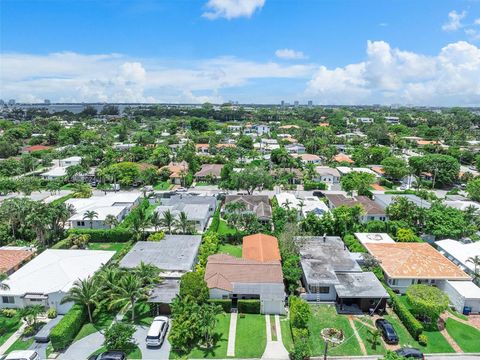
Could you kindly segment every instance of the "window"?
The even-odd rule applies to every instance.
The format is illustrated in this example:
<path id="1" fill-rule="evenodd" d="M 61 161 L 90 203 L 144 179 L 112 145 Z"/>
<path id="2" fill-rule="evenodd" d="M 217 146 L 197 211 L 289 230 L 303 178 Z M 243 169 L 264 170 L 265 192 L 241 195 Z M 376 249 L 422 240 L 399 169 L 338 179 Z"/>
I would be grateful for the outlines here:
<path id="1" fill-rule="evenodd" d="M 310 285 L 310 289 L 311 293 L 315 293 L 326 294 L 330 293 L 330 289 L 328 286 Z"/>
<path id="2" fill-rule="evenodd" d="M 5 304 L 13 304 L 15 303 L 14 298 L 13 296 L 2 296 L 2 302 Z"/>
<path id="3" fill-rule="evenodd" d="M 77 226 L 85 226 L 85 222 L 83 221 L 77 221 Z"/>
<path id="4" fill-rule="evenodd" d="M 398 285 L 398 280 L 396 279 L 390 279 L 389 282 L 391 285 Z"/>

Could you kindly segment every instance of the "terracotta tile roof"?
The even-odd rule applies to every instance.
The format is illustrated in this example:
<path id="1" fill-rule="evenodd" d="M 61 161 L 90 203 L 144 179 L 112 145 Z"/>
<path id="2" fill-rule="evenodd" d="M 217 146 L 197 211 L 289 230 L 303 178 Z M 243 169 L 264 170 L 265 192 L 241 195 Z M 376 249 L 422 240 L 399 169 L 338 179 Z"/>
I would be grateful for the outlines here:
<path id="1" fill-rule="evenodd" d="M 438 141 L 421 140 L 418 140 L 416 141 L 417 145 L 422 145 L 420 146 L 427 145 L 437 145 L 442 144 Z"/>
<path id="2" fill-rule="evenodd" d="M 283 277 L 281 265 L 279 261 L 263 262 L 252 260 L 243 259 L 223 254 L 210 255 L 208 259 L 204 278 L 209 288 L 217 288 L 232 292 L 234 283 L 268 283 L 283 284 Z"/>
<path id="3" fill-rule="evenodd" d="M 33 251 L 21 250 L 4 250 L 0 249 L 0 273 L 9 273 L 14 270 L 25 261 L 34 255 Z"/>
<path id="4" fill-rule="evenodd" d="M 354 162 L 348 155 L 342 154 L 338 154 L 332 157 L 333 161 L 341 163 L 341 162 L 354 163 Z"/>
<path id="5" fill-rule="evenodd" d="M 209 148 L 209 144 L 195 144 L 195 146 L 197 149 L 200 148 Z"/>
<path id="6" fill-rule="evenodd" d="M 384 167 L 378 166 L 373 166 L 372 165 L 371 170 L 381 175 L 384 175 L 385 173 L 384 169 L 382 168 Z"/>
<path id="7" fill-rule="evenodd" d="M 236 148 L 236 145 L 234 144 L 230 144 L 227 143 L 223 144 L 218 144 L 217 143 L 216 148 Z"/>
<path id="8" fill-rule="evenodd" d="M 320 125 L 318 126 L 325 127 L 329 127 L 329 123 L 323 122 L 318 124 Z"/>
<path id="9" fill-rule="evenodd" d="M 278 245 L 278 241 L 276 237 L 264 234 L 255 234 L 253 235 L 243 237 L 242 253 L 244 259 L 254 260 L 263 262 L 274 261 L 281 261 L 280 253 Z"/>
<path id="10" fill-rule="evenodd" d="M 371 254 L 380 261 L 380 265 L 386 274 L 391 278 L 440 279 L 463 280 L 468 280 L 471 278 L 459 268 L 430 245 L 426 243 L 366 243 L 364 245 Z"/>
<path id="11" fill-rule="evenodd" d="M 189 167 L 187 162 L 184 161 L 180 162 L 172 162 L 165 166 L 160 169 L 166 168 L 169 169 L 171 173 L 169 177 L 172 178 L 176 178 L 180 177 L 180 174 L 182 171 L 187 172 Z"/>
<path id="12" fill-rule="evenodd" d="M 203 164 L 200 170 L 196 173 L 195 174 L 196 177 L 205 177 L 210 175 L 211 176 L 219 178 L 221 175 L 221 171 L 224 166 L 225 165 L 219 164 Z"/>
<path id="13" fill-rule="evenodd" d="M 292 157 L 299 158 L 302 160 L 307 161 L 311 161 L 320 160 L 321 158 L 317 155 L 313 154 L 309 154 L 305 153 L 306 154 L 292 154 Z"/>
<path id="14" fill-rule="evenodd" d="M 28 152 L 33 152 L 37 151 L 48 150 L 52 148 L 50 146 L 38 145 L 33 145 L 35 146 L 31 146 L 23 148 L 23 151 Z"/>

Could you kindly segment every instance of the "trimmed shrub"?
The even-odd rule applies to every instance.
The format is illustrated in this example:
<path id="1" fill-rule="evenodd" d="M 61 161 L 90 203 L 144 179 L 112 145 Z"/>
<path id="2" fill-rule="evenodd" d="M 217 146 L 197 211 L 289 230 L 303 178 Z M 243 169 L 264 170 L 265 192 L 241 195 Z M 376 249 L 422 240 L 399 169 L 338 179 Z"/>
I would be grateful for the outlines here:
<path id="1" fill-rule="evenodd" d="M 322 182 L 318 182 L 307 180 L 305 180 L 304 183 L 304 189 L 305 191 L 314 190 L 325 190 L 327 189 L 327 185 L 326 184 Z"/>
<path id="2" fill-rule="evenodd" d="M 67 238 L 59 241 L 50 248 L 54 249 L 68 249 L 70 246 L 70 240 Z"/>
<path id="3" fill-rule="evenodd" d="M 311 316 L 311 309 L 307 302 L 298 297 L 294 296 L 289 296 L 290 312 L 290 322 L 292 329 L 292 333 L 295 328 L 300 329 L 308 329 L 308 323 Z"/>
<path id="4" fill-rule="evenodd" d="M 259 314 L 260 312 L 260 300 L 238 300 L 237 307 L 238 305 L 238 312 L 242 313 L 255 314 Z"/>
<path id="5" fill-rule="evenodd" d="M 57 310 L 54 308 L 50 308 L 47 312 L 47 317 L 50 319 L 56 318 L 57 316 Z"/>
<path id="6" fill-rule="evenodd" d="M 367 251 L 366 250 L 362 244 L 352 235 L 348 234 L 344 236 L 343 240 L 347 247 L 351 252 L 359 252 L 364 253 Z"/>
<path id="7" fill-rule="evenodd" d="M 387 288 L 387 292 L 388 292 L 391 298 L 392 304 L 393 309 L 404 325 L 413 337 L 417 340 L 424 330 L 422 325 L 409 310 L 399 299 L 398 296 L 391 289 Z"/>
<path id="8" fill-rule="evenodd" d="M 427 346 L 428 344 L 428 339 L 426 335 L 422 334 L 420 336 L 419 334 L 418 340 L 419 344 L 423 346 Z"/>
<path id="9" fill-rule="evenodd" d="M 56 351 L 64 349 L 70 344 L 78 333 L 85 322 L 87 318 L 87 312 L 85 308 L 78 305 L 74 305 L 60 321 L 57 325 L 53 327 L 50 333 L 50 338 L 52 346 Z"/>
<path id="10" fill-rule="evenodd" d="M 295 342 L 307 339 L 309 338 L 309 330 L 306 328 L 297 328 L 293 327 L 292 330 L 292 337 L 294 341 Z"/>
<path id="11" fill-rule="evenodd" d="M 69 235 L 90 235 L 90 242 L 93 243 L 118 242 L 127 242 L 131 240 L 134 236 L 132 232 L 128 229 L 122 228 L 116 228 L 110 229 L 70 229 L 68 232 Z"/>
<path id="12" fill-rule="evenodd" d="M 17 311 L 16 309 L 3 309 L 2 308 L 1 313 L 4 317 L 10 318 L 12 318 L 16 315 Z"/>
<path id="13" fill-rule="evenodd" d="M 224 312 L 229 313 L 231 312 L 231 300 L 221 299 L 210 299 L 208 302 L 212 304 L 221 306 Z"/>
<path id="14" fill-rule="evenodd" d="M 292 360 L 306 360 L 310 359 L 311 355 L 311 350 L 307 340 L 303 339 L 299 341 L 295 341 L 293 350 L 289 353 L 289 358 Z"/>

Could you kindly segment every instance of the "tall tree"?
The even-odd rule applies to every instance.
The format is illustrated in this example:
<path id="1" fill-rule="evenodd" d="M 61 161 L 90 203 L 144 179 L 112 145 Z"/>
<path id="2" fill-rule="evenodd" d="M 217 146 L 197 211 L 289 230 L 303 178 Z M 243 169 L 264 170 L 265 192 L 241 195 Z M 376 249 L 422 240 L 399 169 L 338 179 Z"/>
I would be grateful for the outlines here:
<path id="1" fill-rule="evenodd" d="M 86 307 L 90 323 L 93 323 L 93 311 L 99 300 L 101 295 L 101 289 L 94 277 L 88 277 L 83 280 L 78 280 L 74 282 L 73 286 L 62 300 L 61 303 L 72 302 Z"/>

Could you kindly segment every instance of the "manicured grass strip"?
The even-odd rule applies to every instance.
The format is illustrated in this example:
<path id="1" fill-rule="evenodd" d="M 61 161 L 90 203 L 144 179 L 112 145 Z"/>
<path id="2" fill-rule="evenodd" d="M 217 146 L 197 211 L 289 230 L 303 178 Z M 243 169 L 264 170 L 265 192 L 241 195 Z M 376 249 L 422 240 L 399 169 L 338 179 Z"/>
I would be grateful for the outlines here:
<path id="1" fill-rule="evenodd" d="M 240 245 L 223 244 L 219 246 L 219 248 L 218 253 L 222 253 L 241 258 L 242 256 L 242 246 Z"/>
<path id="2" fill-rule="evenodd" d="M 26 339 L 25 340 L 21 338 L 17 339 L 9 348 L 6 353 L 10 353 L 11 351 L 18 350 L 26 350 L 32 345 L 34 341 L 33 336 L 32 338 Z"/>
<path id="3" fill-rule="evenodd" d="M 280 321 L 281 331 L 283 343 L 285 347 L 289 352 L 293 350 L 293 341 L 292 336 L 289 319 L 285 317 L 280 317 Z"/>
<path id="4" fill-rule="evenodd" d="M 171 183 L 167 181 L 157 183 L 154 187 L 154 190 L 169 190 L 172 185 Z"/>
<path id="5" fill-rule="evenodd" d="M 84 324 L 75 338 L 73 342 L 75 342 L 89 335 L 99 331 L 107 329 L 112 323 L 115 316 L 114 314 L 103 312 L 96 311 L 93 315 L 94 323 L 90 323 L 88 322 Z"/>
<path id="6" fill-rule="evenodd" d="M 221 219 L 219 225 L 217 232 L 219 236 L 223 235 L 234 234 L 236 233 L 236 230 L 228 225 L 227 222 Z"/>
<path id="7" fill-rule="evenodd" d="M 277 332 L 278 330 L 276 329 L 275 316 L 273 315 L 269 315 L 270 319 L 270 325 L 271 331 L 272 341 L 277 341 L 278 337 Z"/>
<path id="8" fill-rule="evenodd" d="M 399 345 L 402 347 L 408 346 L 413 347 L 420 349 L 423 353 L 454 353 L 454 350 L 440 332 L 437 330 L 426 329 L 423 333 L 427 338 L 427 346 L 422 346 L 415 340 L 404 326 L 396 315 L 392 313 L 383 317 L 391 323 L 400 339 Z"/>
<path id="9" fill-rule="evenodd" d="M 310 345 L 314 356 L 318 356 L 323 355 L 325 345 L 323 340 L 320 335 L 322 329 L 332 327 L 344 331 L 346 341 L 339 346 L 329 348 L 328 355 L 362 355 L 360 347 L 348 320 L 347 316 L 337 314 L 335 307 L 328 305 L 316 305 L 312 307 L 312 313 L 313 315 L 309 323 L 310 337 Z"/>
<path id="10" fill-rule="evenodd" d="M 467 316 L 456 311 L 450 308 L 448 308 L 448 312 L 458 318 L 463 320 L 468 321 L 468 316 Z"/>
<path id="11" fill-rule="evenodd" d="M 181 358 L 182 359 L 202 359 L 206 358 L 211 359 L 221 359 L 226 358 L 228 338 L 229 327 L 230 323 L 230 314 L 224 313 L 217 315 L 217 323 L 215 328 L 214 343 L 214 347 L 207 349 L 196 347 L 191 350 L 189 354 L 178 354 L 173 349 L 170 353 L 170 358 L 173 359 Z"/>
<path id="12" fill-rule="evenodd" d="M 119 252 L 128 244 L 126 243 L 117 243 L 113 242 L 111 243 L 90 243 L 88 244 L 88 248 L 92 250 L 99 250 L 114 251 Z"/>
<path id="13" fill-rule="evenodd" d="M 265 315 L 253 314 L 244 314 L 244 316 L 239 314 L 237 321 L 236 339 L 235 350 L 235 357 L 240 358 L 261 358 L 265 350 L 266 344 L 266 330 Z"/>
<path id="14" fill-rule="evenodd" d="M 8 338 L 20 328 L 21 324 L 21 323 L 18 318 L 18 317 L 9 318 L 1 316 L 0 317 L 0 329 L 3 331 L 0 331 L 0 345 L 3 345 Z"/>
<path id="15" fill-rule="evenodd" d="M 372 336 L 370 332 L 376 330 L 372 328 L 367 326 L 358 321 L 355 321 L 355 326 L 365 346 L 368 355 L 376 355 L 383 354 L 387 353 L 380 335 L 380 337 L 375 346 L 372 342 Z M 365 317 L 362 318 L 362 322 L 367 323 L 374 326 L 372 321 Z"/>
<path id="16" fill-rule="evenodd" d="M 462 323 L 451 318 L 446 319 L 446 328 L 448 333 L 457 343 L 464 352 L 480 352 L 480 330 L 468 325 Z"/>

